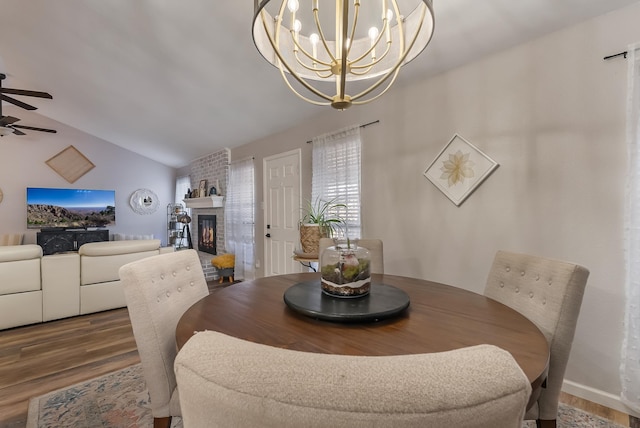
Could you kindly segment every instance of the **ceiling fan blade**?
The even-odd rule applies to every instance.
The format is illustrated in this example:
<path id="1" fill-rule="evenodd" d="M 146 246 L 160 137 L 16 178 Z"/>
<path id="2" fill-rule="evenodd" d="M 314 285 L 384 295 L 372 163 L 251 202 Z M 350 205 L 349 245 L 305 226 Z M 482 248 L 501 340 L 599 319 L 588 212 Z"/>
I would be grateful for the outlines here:
<path id="1" fill-rule="evenodd" d="M 39 128 L 35 127 L 20 125 L 12 125 L 12 128 L 17 128 L 31 130 L 46 132 L 53 133 L 57 133 L 57 131 L 52 129 Z"/>
<path id="2" fill-rule="evenodd" d="M 26 134 L 22 132 L 17 129 L 13 128 L 13 125 L 12 127 L 14 135 L 26 135 Z"/>
<path id="3" fill-rule="evenodd" d="M 37 108 L 23 102 L 7 96 L 5 95 L 0 94 L 0 99 L 13 104 L 27 110 L 36 110 Z"/>
<path id="4" fill-rule="evenodd" d="M 10 125 L 11 124 L 16 122 L 20 120 L 20 119 L 13 117 L 9 116 L 5 116 L 0 118 L 0 126 Z"/>
<path id="5" fill-rule="evenodd" d="M 46 92 L 26 90 L 20 89 L 4 88 L 0 88 L 0 93 L 28 96 L 35 97 L 51 99 L 53 98 L 52 95 Z"/>

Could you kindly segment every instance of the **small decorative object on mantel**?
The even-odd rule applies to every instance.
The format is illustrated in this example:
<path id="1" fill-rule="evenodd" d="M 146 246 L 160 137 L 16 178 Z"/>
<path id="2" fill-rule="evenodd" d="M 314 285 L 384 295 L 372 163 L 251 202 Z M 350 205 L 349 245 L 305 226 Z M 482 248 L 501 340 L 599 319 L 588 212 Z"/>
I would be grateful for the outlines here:
<path id="1" fill-rule="evenodd" d="M 200 197 L 208 196 L 207 195 L 207 180 L 200 180 L 198 191 L 199 198 Z"/>
<path id="2" fill-rule="evenodd" d="M 499 166 L 496 162 L 456 133 L 425 171 L 423 175 L 428 179 L 452 201 L 457 207 Z"/>
<path id="3" fill-rule="evenodd" d="M 131 194 L 130 201 L 130 205 L 134 212 L 141 215 L 145 215 L 154 213 L 158 209 L 159 203 L 158 196 L 152 191 L 148 189 L 138 189 Z"/>

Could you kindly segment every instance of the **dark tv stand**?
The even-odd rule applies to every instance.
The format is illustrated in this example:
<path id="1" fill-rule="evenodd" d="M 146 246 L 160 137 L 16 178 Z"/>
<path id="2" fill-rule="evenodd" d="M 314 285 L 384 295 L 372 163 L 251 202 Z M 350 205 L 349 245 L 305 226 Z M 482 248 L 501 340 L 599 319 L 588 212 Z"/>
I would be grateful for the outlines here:
<path id="1" fill-rule="evenodd" d="M 48 230 L 44 229 L 37 233 L 37 244 L 42 247 L 44 256 L 62 252 L 78 251 L 79 247 L 85 243 L 107 241 L 109 240 L 109 232 L 107 229 L 87 231 L 85 230 Z"/>

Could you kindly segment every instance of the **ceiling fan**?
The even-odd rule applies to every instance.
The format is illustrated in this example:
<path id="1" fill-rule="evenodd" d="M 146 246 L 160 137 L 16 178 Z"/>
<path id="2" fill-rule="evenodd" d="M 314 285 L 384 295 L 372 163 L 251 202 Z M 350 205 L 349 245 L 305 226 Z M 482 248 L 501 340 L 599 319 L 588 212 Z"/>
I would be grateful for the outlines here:
<path id="1" fill-rule="evenodd" d="M 21 119 L 10 116 L 2 116 L 2 101 L 5 101 L 25 109 L 28 110 L 35 110 L 38 108 L 6 95 L 7 94 L 27 96 L 52 99 L 52 95 L 45 92 L 26 90 L 21 89 L 3 88 L 1 82 L 6 78 L 6 74 L 0 73 L 0 137 L 11 134 L 22 135 L 27 135 L 19 129 L 39 131 L 52 133 L 56 133 L 58 131 L 51 129 L 42 128 L 20 125 L 14 124 Z"/>

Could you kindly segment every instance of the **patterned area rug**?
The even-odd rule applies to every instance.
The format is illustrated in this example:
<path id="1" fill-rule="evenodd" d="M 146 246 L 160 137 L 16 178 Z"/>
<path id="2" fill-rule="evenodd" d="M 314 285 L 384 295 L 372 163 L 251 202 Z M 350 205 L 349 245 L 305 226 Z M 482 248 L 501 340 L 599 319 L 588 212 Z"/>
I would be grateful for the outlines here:
<path id="1" fill-rule="evenodd" d="M 153 425 L 153 419 L 148 405 L 149 399 L 140 364 L 136 364 L 130 367 L 81 383 L 31 399 L 28 413 L 27 428 L 61 427 L 88 428 L 104 427 L 135 428 L 149 427 Z M 582 427 L 587 428 L 621 428 L 621 426 L 599 417 L 561 403 L 559 413 L 558 428 Z M 181 418 L 173 418 L 172 428 L 182 428 Z M 523 428 L 535 427 L 535 423 L 531 421 L 523 422 Z"/>

